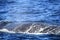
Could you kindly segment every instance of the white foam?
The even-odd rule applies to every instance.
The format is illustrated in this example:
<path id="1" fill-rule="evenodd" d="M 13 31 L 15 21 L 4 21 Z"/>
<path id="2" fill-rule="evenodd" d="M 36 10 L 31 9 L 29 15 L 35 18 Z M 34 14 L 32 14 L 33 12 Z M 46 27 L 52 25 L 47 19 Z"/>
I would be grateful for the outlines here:
<path id="1" fill-rule="evenodd" d="M 19 32 L 20 33 L 27 34 L 38 35 L 45 34 L 49 34 L 47 33 L 31 33 Z"/>
<path id="2" fill-rule="evenodd" d="M 1 32 L 5 32 L 12 33 L 17 33 L 28 34 L 38 35 L 41 34 L 49 34 L 47 33 L 30 33 L 26 32 L 28 33 L 24 32 L 18 32 L 10 31 L 6 29 L 0 29 Z"/>
<path id="3" fill-rule="evenodd" d="M 7 30 L 8 29 L 0 29 L 1 32 L 6 32 L 11 33 L 15 33 L 15 32 Z"/>

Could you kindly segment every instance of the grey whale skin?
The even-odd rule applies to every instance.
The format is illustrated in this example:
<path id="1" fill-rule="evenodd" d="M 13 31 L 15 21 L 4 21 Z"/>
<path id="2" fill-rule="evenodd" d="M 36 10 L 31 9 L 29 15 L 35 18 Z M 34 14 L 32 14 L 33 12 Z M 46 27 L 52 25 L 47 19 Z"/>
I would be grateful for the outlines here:
<path id="1" fill-rule="evenodd" d="M 43 35 L 45 34 L 40 35 L 36 35 L 22 34 L 18 33 L 20 34 L 16 33 L 13 34 L 12 32 L 12 34 L 10 33 L 4 32 L 0 32 L 0 40 L 60 40 L 60 35 L 54 35 L 56 34 L 60 34 L 59 30 L 60 32 L 60 24 L 59 26 L 60 22 L 60 0 L 0 0 L 0 29 L 7 28 L 5 29 L 12 30 L 18 32 L 22 32 L 20 31 L 25 32 L 26 29 L 30 27 L 30 26 L 33 27 L 31 28 L 33 29 L 26 32 L 36 33 L 34 32 L 39 31 L 40 34 L 40 31 L 40 30 L 35 29 L 38 28 L 46 28 L 42 31 L 41 32 L 42 33 L 48 33 L 46 32 L 51 33 L 53 34 L 51 34 Z M 25 30 L 24 28 L 24 26 L 26 26 Z M 44 24 L 47 23 L 47 25 Z M 34 25 L 32 26 L 31 26 L 32 24 Z M 32 23 L 30 23 L 31 21 Z M 43 23 L 40 23 L 41 22 Z M 50 25 L 51 24 L 53 25 Z M 18 28 L 15 28 L 16 27 Z"/>

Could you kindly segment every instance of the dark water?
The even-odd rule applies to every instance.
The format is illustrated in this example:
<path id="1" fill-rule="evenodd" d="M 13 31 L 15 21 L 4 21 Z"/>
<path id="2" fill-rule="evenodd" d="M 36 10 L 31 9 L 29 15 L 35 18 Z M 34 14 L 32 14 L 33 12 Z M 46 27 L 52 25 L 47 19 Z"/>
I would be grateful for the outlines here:
<path id="1" fill-rule="evenodd" d="M 27 34 L 23 34 L 19 33 L 21 34 L 17 33 L 13 34 L 14 33 L 8 33 L 0 32 L 0 40 L 60 40 L 60 35 L 48 34 L 35 35 Z"/>

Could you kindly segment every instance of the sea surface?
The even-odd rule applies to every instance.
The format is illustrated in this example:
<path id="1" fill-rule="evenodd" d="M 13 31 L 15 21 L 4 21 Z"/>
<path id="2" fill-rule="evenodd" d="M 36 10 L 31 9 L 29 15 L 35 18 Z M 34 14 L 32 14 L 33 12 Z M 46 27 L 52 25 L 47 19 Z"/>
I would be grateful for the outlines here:
<path id="1" fill-rule="evenodd" d="M 60 35 L 48 34 L 38 34 L 40 35 L 29 34 L 17 33 L 10 33 L 4 32 L 0 32 L 0 40 L 60 40 Z"/>
<path id="2" fill-rule="evenodd" d="M 0 0 L 0 21 L 4 21 L 17 22 L 23 22 L 21 21 L 28 22 L 26 21 L 31 22 L 44 22 L 49 24 L 60 25 L 60 0 Z M 16 34 L 4 32 L 0 32 L 0 40 L 60 40 L 60 35 L 50 34 L 46 34 L 36 35 L 22 34 L 14 33 Z"/>
<path id="3" fill-rule="evenodd" d="M 35 22 L 36 21 L 43 22 L 51 24 L 58 24 L 59 26 L 60 22 L 60 0 L 3 0 L 5 1 L 0 0 L 0 20 L 3 21 L 1 20 L 6 21 L 15 21 L 19 22 L 24 21 L 34 21 Z"/>

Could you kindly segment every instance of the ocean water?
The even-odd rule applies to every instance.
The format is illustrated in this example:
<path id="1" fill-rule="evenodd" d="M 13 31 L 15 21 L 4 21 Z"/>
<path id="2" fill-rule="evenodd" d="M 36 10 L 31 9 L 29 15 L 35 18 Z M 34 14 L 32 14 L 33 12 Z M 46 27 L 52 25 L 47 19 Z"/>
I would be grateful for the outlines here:
<path id="1" fill-rule="evenodd" d="M 19 22 L 24 21 L 37 21 L 42 22 L 54 24 L 60 24 L 60 1 L 58 0 L 3 0 L 5 1 L 0 0 L 0 20 L 3 21 L 1 20 L 8 21 L 15 21 Z M 37 19 L 38 20 L 36 20 L 36 19 Z"/>
<path id="2" fill-rule="evenodd" d="M 0 0 L 0 21 L 4 21 L 17 22 L 44 22 L 50 24 L 60 25 L 60 0 Z M 0 40 L 60 40 L 60 35 L 58 35 L 52 34 L 54 35 L 50 34 L 44 35 L 46 34 L 38 35 L 32 35 L 26 34 L 22 34 L 14 33 L 16 34 L 4 32 L 0 32 Z"/>
<path id="3" fill-rule="evenodd" d="M 5 32 L 0 32 L 0 40 L 60 40 L 60 35 L 48 34 L 35 35 L 33 34 L 28 34 L 16 33 L 5 33 L 7 32 L 3 33 Z"/>

